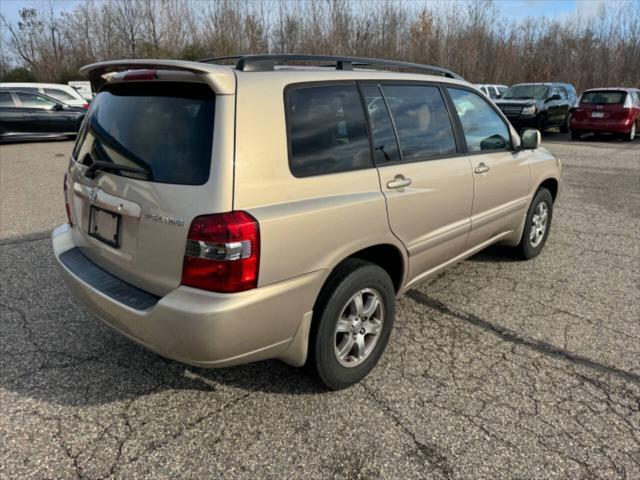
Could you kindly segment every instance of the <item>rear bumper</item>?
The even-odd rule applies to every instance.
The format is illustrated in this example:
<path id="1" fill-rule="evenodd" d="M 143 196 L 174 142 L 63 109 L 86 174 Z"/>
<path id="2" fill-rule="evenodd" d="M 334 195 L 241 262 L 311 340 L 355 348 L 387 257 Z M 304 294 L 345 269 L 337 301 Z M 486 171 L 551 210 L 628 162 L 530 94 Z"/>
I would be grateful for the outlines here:
<path id="1" fill-rule="evenodd" d="M 69 226 L 63 225 L 52 232 L 53 250 L 64 279 L 71 294 L 99 318 L 117 331 L 158 354 L 189 364 L 206 367 L 221 367 L 276 357 L 296 366 L 302 365 L 306 359 L 307 339 L 314 303 L 325 277 L 324 271 L 315 272 L 286 281 L 236 294 L 221 294 L 180 286 L 165 296 L 137 305 L 149 308 L 142 310 L 130 307 L 118 295 L 80 274 L 76 265 L 72 271 L 59 257 L 75 248 Z"/>
<path id="2" fill-rule="evenodd" d="M 603 120 L 579 119 L 571 118 L 570 127 L 572 130 L 583 131 L 600 132 L 623 133 L 628 133 L 631 131 L 632 121 L 631 119 L 619 120 L 613 120 L 611 121 Z"/>

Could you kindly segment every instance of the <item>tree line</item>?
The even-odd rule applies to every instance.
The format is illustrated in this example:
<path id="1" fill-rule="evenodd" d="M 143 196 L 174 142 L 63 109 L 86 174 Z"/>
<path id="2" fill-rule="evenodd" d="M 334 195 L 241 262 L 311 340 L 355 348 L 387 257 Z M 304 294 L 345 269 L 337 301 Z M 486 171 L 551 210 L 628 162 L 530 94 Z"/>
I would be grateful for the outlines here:
<path id="1" fill-rule="evenodd" d="M 493 0 L 433 0 L 424 2 L 383 0 L 160 0 L 87 0 L 71 11 L 55 12 L 52 4 L 45 8 L 23 8 L 16 22 L 0 17 L 0 80 L 24 77 L 40 81 L 64 82 L 79 78 L 77 71 L 80 66 L 102 60 L 128 58 L 166 58 L 191 60 L 242 53 L 296 53 L 352 55 L 401 60 L 438 65 L 455 71 L 471 82 L 511 84 L 528 81 L 563 81 L 573 83 L 579 90 L 600 86 L 640 86 L 640 0 L 612 0 L 593 15 L 572 15 L 561 19 L 533 18 L 515 20 L 501 14 Z"/>

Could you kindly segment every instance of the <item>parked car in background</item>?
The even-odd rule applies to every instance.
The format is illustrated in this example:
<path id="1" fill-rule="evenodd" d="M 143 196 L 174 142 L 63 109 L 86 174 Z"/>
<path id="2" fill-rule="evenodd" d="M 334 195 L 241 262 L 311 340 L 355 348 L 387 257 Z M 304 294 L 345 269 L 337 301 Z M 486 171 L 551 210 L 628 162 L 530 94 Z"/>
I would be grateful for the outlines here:
<path id="1" fill-rule="evenodd" d="M 584 91 L 572 111 L 570 126 L 572 139 L 579 139 L 584 133 L 611 133 L 631 141 L 637 136 L 640 129 L 640 90 L 629 88 L 598 88 Z"/>
<path id="2" fill-rule="evenodd" d="M 0 89 L 0 140 L 43 139 L 60 137 L 75 136 L 86 113 L 84 108 L 67 105 L 49 96 L 35 92 L 9 89 Z"/>
<path id="3" fill-rule="evenodd" d="M 394 320 L 395 297 L 449 266 L 497 242 L 515 247 L 524 260 L 542 252 L 551 226 L 554 201 L 559 190 L 560 162 L 541 147 L 539 131 L 529 129 L 520 137 L 494 104 L 455 73 L 436 67 L 362 58 L 295 55 L 256 55 L 237 58 L 235 68 L 216 58 L 201 62 L 161 60 L 122 60 L 90 65 L 82 69 L 97 92 L 72 152 L 64 184 L 67 221 L 52 233 L 53 251 L 71 293 L 103 321 L 130 338 L 163 355 L 200 366 L 220 367 L 275 357 L 298 367 L 306 363 L 329 389 L 344 388 L 362 379 L 376 364 L 387 344 Z M 406 66 L 423 74 L 388 71 Z M 296 67 L 291 63 L 316 61 L 316 66 Z"/>
<path id="4" fill-rule="evenodd" d="M 534 127 L 541 131 L 554 127 L 559 127 L 561 131 L 567 133 L 569 129 L 570 110 L 578 97 L 574 86 L 566 83 L 524 83 L 511 86 L 495 103 L 518 130 L 524 127 Z"/>
<path id="5" fill-rule="evenodd" d="M 489 84 L 477 84 L 474 86 L 486 95 L 493 100 L 500 98 L 508 89 L 509 87 L 505 85 Z"/>
<path id="6" fill-rule="evenodd" d="M 81 107 L 85 109 L 89 108 L 89 102 L 72 87 L 68 85 L 43 83 L 6 83 L 0 83 L 0 89 L 15 89 L 23 91 L 27 91 L 36 92 L 47 95 L 65 104 L 76 107 Z"/>

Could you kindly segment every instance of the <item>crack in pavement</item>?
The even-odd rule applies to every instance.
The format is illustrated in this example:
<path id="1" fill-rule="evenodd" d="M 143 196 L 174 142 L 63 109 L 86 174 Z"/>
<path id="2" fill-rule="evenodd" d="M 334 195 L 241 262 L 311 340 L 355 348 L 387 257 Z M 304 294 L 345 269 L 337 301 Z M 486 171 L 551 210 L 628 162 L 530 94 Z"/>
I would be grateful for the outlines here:
<path id="1" fill-rule="evenodd" d="M 496 325 L 473 314 L 465 312 L 456 312 L 440 301 L 427 295 L 415 288 L 405 293 L 408 297 L 420 304 L 478 327 L 510 343 L 526 347 L 548 356 L 564 359 L 576 364 L 605 373 L 614 375 L 624 380 L 640 385 L 640 375 L 597 362 L 581 355 L 565 350 L 547 342 L 522 337 L 507 328 Z"/>
<path id="2" fill-rule="evenodd" d="M 34 242 L 47 239 L 49 238 L 51 234 L 49 231 L 45 233 L 30 234 L 18 237 L 10 237 L 4 239 L 0 238 L 0 246 L 20 244 L 23 243 Z"/>
<path id="3" fill-rule="evenodd" d="M 361 385 L 378 406 L 391 417 L 394 422 L 413 442 L 420 456 L 424 457 L 430 465 L 434 467 L 443 474 L 446 479 L 453 479 L 453 470 L 446 456 L 439 451 L 438 447 L 434 444 L 418 440 L 416 434 L 410 430 L 407 426 L 402 423 L 396 412 L 381 399 L 377 395 L 364 381 Z"/>

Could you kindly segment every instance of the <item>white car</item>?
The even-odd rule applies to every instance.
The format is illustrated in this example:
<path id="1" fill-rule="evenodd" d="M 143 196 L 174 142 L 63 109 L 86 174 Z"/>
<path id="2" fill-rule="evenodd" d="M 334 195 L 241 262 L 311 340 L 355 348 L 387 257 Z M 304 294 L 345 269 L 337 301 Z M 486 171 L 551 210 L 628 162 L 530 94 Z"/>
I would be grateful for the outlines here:
<path id="1" fill-rule="evenodd" d="M 88 101 L 79 94 L 75 89 L 70 86 L 62 84 L 37 83 L 27 82 L 23 83 L 11 82 L 0 83 L 0 89 L 7 89 L 29 91 L 42 93 L 71 106 L 80 107 L 87 109 L 89 105 Z"/>
<path id="2" fill-rule="evenodd" d="M 500 98 L 509 87 L 505 85 L 493 84 L 476 84 L 475 87 L 483 93 L 493 100 Z"/>

